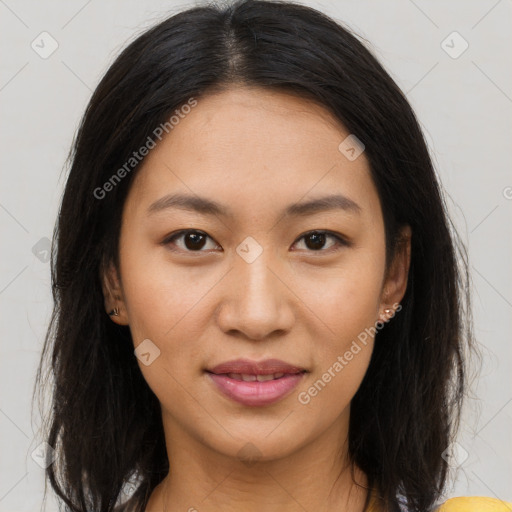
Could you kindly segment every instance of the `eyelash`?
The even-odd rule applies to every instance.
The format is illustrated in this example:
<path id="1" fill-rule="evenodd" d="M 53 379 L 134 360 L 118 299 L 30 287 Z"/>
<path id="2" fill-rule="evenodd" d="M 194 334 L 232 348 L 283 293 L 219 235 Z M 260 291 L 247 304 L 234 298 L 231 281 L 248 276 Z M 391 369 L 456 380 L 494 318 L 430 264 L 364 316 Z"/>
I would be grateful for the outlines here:
<path id="1" fill-rule="evenodd" d="M 327 249 L 311 250 L 307 250 L 307 252 L 316 253 L 330 253 L 338 251 L 343 247 L 347 247 L 351 245 L 349 242 L 336 233 L 326 230 L 312 230 L 301 235 L 294 244 L 310 235 L 317 234 L 323 234 L 335 239 L 337 243 L 337 247 L 334 246 Z M 209 235 L 202 231 L 193 229 L 188 229 L 179 231 L 167 237 L 162 243 L 162 245 L 169 246 L 177 239 L 184 235 L 193 233 L 203 235 L 213 240 Z M 201 250 L 194 251 L 186 249 L 181 249 L 177 250 L 169 247 L 170 250 L 174 252 L 182 252 L 191 254 L 207 252 L 209 251 Z"/>

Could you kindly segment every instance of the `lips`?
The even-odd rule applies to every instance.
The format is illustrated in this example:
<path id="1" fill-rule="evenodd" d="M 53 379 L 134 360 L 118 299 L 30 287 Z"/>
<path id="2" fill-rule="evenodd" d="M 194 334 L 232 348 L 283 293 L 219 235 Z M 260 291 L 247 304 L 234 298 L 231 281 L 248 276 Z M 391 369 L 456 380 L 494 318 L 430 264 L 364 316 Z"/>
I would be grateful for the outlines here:
<path id="1" fill-rule="evenodd" d="M 245 406 L 264 406 L 279 401 L 289 394 L 299 383 L 307 372 L 304 368 L 289 364 L 277 359 L 271 359 L 259 362 L 240 359 L 218 365 L 211 369 L 206 371 L 210 380 L 223 395 Z"/>
<path id="2" fill-rule="evenodd" d="M 266 374 L 235 374 L 237 373 L 219 374 L 220 375 L 226 375 L 230 378 L 236 380 L 247 382 L 253 382 L 257 381 L 259 382 L 263 382 L 271 380 L 275 380 L 284 376 L 285 375 L 282 371 L 278 373 Z"/>
<path id="3" fill-rule="evenodd" d="M 260 375 L 283 374 L 295 374 L 305 372 L 305 369 L 285 362 L 277 359 L 268 359 L 260 362 L 243 359 L 232 360 L 218 365 L 206 371 L 219 375 L 222 374 L 227 375 L 231 374 L 240 375 L 251 375 L 256 376 Z"/>

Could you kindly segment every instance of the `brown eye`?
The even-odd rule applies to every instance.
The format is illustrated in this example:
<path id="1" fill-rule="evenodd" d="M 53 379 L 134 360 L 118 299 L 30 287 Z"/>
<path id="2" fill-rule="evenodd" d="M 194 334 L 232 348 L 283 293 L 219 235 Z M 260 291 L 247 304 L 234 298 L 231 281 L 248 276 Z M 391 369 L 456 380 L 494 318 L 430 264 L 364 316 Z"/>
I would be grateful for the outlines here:
<path id="1" fill-rule="evenodd" d="M 207 249 L 215 249 L 219 247 L 210 236 L 203 232 L 196 230 L 182 230 L 167 238 L 162 243 L 172 251 L 194 253 L 207 252 Z M 331 249 L 336 250 L 343 246 L 349 246 L 348 242 L 336 234 L 325 231 L 313 231 L 302 235 L 299 240 L 304 240 L 305 250 L 312 252 L 331 252 Z M 208 241 L 212 241 L 210 247 L 207 247 Z"/>
<path id="2" fill-rule="evenodd" d="M 184 235 L 184 244 L 187 249 L 194 250 L 198 250 L 202 248 L 205 244 L 206 238 L 203 234 L 197 233 L 188 233 Z"/>
<path id="3" fill-rule="evenodd" d="M 304 235 L 298 240 L 304 240 L 305 245 L 307 249 L 311 251 L 318 252 L 329 252 L 330 249 L 334 247 L 345 246 L 349 244 L 346 241 L 336 234 L 325 231 L 312 231 Z M 330 239 L 334 241 L 325 249 L 326 240 Z"/>
<path id="4" fill-rule="evenodd" d="M 165 245 L 170 246 L 171 250 L 176 250 L 171 246 L 177 246 L 179 250 L 186 252 L 207 252 L 202 250 L 207 244 L 208 239 L 213 240 L 207 234 L 196 230 L 185 230 L 177 233 L 166 239 L 163 243 Z M 218 245 L 214 244 L 211 248 L 215 249 Z M 175 243 L 181 239 L 181 243 Z"/>

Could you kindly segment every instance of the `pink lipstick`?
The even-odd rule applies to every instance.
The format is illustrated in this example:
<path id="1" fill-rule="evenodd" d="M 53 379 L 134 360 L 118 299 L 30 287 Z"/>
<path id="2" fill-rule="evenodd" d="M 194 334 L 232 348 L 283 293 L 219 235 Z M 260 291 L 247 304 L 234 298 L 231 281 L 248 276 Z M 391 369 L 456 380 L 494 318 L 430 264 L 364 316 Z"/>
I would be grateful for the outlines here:
<path id="1" fill-rule="evenodd" d="M 284 398 L 298 385 L 306 371 L 305 369 L 276 359 L 270 359 L 259 362 L 243 359 L 239 359 L 218 365 L 211 369 L 206 370 L 208 376 L 220 391 L 226 396 L 239 403 L 249 406 L 262 406 L 274 403 Z"/>

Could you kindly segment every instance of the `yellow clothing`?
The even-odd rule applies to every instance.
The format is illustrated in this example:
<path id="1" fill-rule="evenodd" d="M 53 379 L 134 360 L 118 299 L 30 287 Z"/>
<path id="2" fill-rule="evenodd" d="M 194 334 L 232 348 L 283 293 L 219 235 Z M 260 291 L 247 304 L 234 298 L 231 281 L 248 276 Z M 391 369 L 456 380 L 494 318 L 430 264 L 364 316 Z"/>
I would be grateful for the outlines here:
<path id="1" fill-rule="evenodd" d="M 435 512 L 512 512 L 512 503 L 499 500 L 500 499 L 485 497 L 457 497 L 446 500 L 441 506 L 437 508 Z M 381 509 L 378 504 L 376 497 L 374 495 L 369 505 L 368 512 L 381 512 Z"/>
<path id="2" fill-rule="evenodd" d="M 499 500 L 500 499 L 485 497 L 458 497 L 449 499 L 439 508 L 439 512 L 512 512 L 512 503 Z"/>

